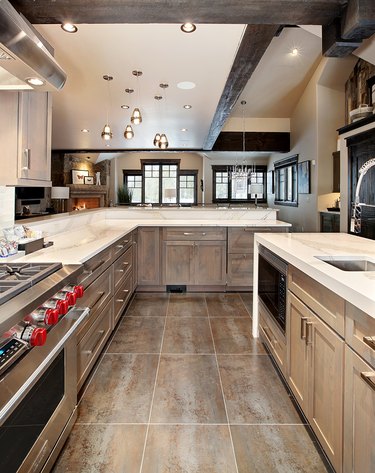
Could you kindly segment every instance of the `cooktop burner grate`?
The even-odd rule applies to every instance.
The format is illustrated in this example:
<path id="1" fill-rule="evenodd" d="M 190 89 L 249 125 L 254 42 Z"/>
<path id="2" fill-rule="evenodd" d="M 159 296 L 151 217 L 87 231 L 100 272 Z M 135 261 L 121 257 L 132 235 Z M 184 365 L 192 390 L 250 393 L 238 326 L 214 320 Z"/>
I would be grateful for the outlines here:
<path id="1" fill-rule="evenodd" d="M 19 294 L 28 288 L 49 276 L 62 267 L 62 263 L 4 263 L 0 265 L 0 305 Z"/>

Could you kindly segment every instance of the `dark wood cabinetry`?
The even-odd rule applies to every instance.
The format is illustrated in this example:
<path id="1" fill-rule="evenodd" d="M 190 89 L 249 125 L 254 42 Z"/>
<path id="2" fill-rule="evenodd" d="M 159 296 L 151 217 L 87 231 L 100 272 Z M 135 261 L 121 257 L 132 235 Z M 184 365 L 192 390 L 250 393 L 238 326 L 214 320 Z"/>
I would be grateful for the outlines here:
<path id="1" fill-rule="evenodd" d="M 340 192 L 340 151 L 337 151 L 332 153 L 333 163 L 333 179 L 332 192 Z"/>
<path id="2" fill-rule="evenodd" d="M 320 215 L 320 231 L 323 232 L 340 232 L 340 214 L 338 211 L 337 213 L 333 212 L 321 212 Z"/>

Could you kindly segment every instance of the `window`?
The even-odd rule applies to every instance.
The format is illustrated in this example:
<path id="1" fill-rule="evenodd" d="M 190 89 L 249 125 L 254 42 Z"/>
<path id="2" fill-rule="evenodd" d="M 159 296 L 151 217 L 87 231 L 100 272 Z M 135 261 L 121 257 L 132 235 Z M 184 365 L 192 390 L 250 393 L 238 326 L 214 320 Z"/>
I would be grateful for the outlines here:
<path id="1" fill-rule="evenodd" d="M 275 204 L 294 206 L 298 206 L 297 177 L 297 173 L 298 155 L 294 155 L 294 156 L 275 162 L 274 166 L 275 170 Z"/>
<path id="2" fill-rule="evenodd" d="M 141 171 L 124 171 L 124 183 L 128 188 L 128 189 L 132 191 L 132 203 L 142 203 L 142 187 L 143 177 Z"/>
<path id="3" fill-rule="evenodd" d="M 230 166 L 217 166 L 212 166 L 213 176 L 213 202 L 237 203 L 254 202 L 256 197 L 258 202 L 266 202 L 266 166 L 257 166 L 253 169 L 245 167 L 246 171 L 250 171 L 247 176 L 234 178 L 230 170 Z M 263 192 L 255 194 L 254 193 L 250 194 L 250 184 L 259 184 L 263 186 Z"/>
<path id="4" fill-rule="evenodd" d="M 159 162 L 144 160 L 142 162 L 142 170 L 123 170 L 124 182 L 133 193 L 132 202 L 137 203 L 174 205 L 178 204 L 185 205 L 197 205 L 197 178 L 198 172 L 194 170 L 179 170 L 179 160 L 163 162 Z"/>

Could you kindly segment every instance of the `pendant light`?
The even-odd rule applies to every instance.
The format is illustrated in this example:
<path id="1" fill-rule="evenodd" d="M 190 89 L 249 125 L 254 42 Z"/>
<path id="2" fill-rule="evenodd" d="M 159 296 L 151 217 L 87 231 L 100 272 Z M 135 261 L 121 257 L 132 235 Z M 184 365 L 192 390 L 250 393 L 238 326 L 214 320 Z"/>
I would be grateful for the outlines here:
<path id="1" fill-rule="evenodd" d="M 161 135 L 158 131 L 155 135 L 153 142 L 154 146 L 157 147 L 159 146 L 160 139 L 161 137 Z M 160 102 L 161 99 L 162 101 L 162 96 L 160 95 L 156 95 L 155 94 L 154 99 L 157 100 L 159 104 Z M 159 109 L 159 116 L 160 114 L 160 107 Z"/>
<path id="2" fill-rule="evenodd" d="M 163 150 L 168 148 L 169 144 L 167 137 L 165 133 L 162 133 L 160 137 L 160 139 L 158 143 L 158 147 Z M 164 90 L 165 94 L 165 104 L 166 102 L 166 90 L 169 86 L 169 84 L 167 83 L 162 83 L 158 85 Z"/>
<path id="3" fill-rule="evenodd" d="M 125 129 L 124 134 L 124 138 L 128 140 L 132 139 L 134 136 L 134 132 L 132 126 L 129 124 L 128 124 Z M 126 91 L 125 92 L 129 94 L 129 95 L 133 93 L 134 91 L 134 89 L 128 88 L 124 90 Z"/>
<path id="4" fill-rule="evenodd" d="M 109 115 L 110 99 L 110 95 L 109 82 L 113 80 L 113 77 L 108 75 L 104 75 L 103 78 L 107 82 L 108 90 L 108 97 L 107 116 L 107 120 L 105 125 L 101 134 L 102 139 L 106 141 L 111 140 L 113 135 L 111 129 L 109 125 Z"/>
<path id="5" fill-rule="evenodd" d="M 135 107 L 131 116 L 131 123 L 135 125 L 139 125 L 142 121 L 142 116 L 139 108 L 137 106 L 136 109 Z M 133 69 L 132 74 L 137 77 L 137 101 L 139 101 L 139 77 L 143 74 L 142 71 L 138 70 L 134 70 Z"/>

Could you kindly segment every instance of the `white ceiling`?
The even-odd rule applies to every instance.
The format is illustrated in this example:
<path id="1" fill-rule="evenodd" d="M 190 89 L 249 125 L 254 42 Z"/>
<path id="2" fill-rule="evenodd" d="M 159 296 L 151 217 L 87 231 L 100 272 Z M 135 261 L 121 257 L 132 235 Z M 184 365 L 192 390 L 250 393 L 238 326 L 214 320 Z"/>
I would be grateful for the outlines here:
<path id="1" fill-rule="evenodd" d="M 57 25 L 37 25 L 37 28 L 55 49 L 55 57 L 68 74 L 68 81 L 62 91 L 53 94 L 53 149 L 104 149 L 104 143 L 100 136 L 107 117 L 108 95 L 107 83 L 101 78 L 105 74 L 113 75 L 114 79 L 110 84 L 110 103 L 109 120 L 114 136 L 110 143 L 110 149 L 151 149 L 155 132 L 166 132 L 171 148 L 184 149 L 202 148 L 244 31 L 244 25 L 198 25 L 196 32 L 192 34 L 181 33 L 180 25 L 146 25 L 134 24 L 96 25 L 78 25 L 79 29 L 77 34 L 67 34 Z M 285 28 L 279 37 L 275 37 L 239 99 L 247 101 L 245 117 L 277 118 L 290 116 L 320 57 L 321 40 L 315 35 L 301 28 Z M 130 121 L 131 109 L 139 105 L 143 116 L 143 124 L 133 127 L 136 136 L 130 141 L 123 139 L 124 128 Z M 158 84 L 162 82 L 169 82 L 165 100 L 158 102 L 152 97 L 157 94 L 164 95 Z M 180 81 L 191 81 L 197 84 L 195 89 L 183 90 L 176 87 Z M 141 69 L 144 73 L 139 79 L 139 90 L 137 99 L 137 79 L 131 74 L 134 69 Z M 300 54 L 296 57 L 290 56 L 290 49 L 296 46 L 300 48 Z M 236 105 L 231 116 L 242 116 L 241 105 Z M 134 88 L 135 92 L 130 96 L 124 92 L 125 88 Z M 126 103 L 131 106 L 130 110 L 121 110 L 120 105 Z M 190 110 L 182 109 L 184 104 L 190 104 L 194 107 Z M 81 133 L 82 128 L 88 128 L 90 133 Z M 188 132 L 181 132 L 181 128 L 187 128 Z"/>

